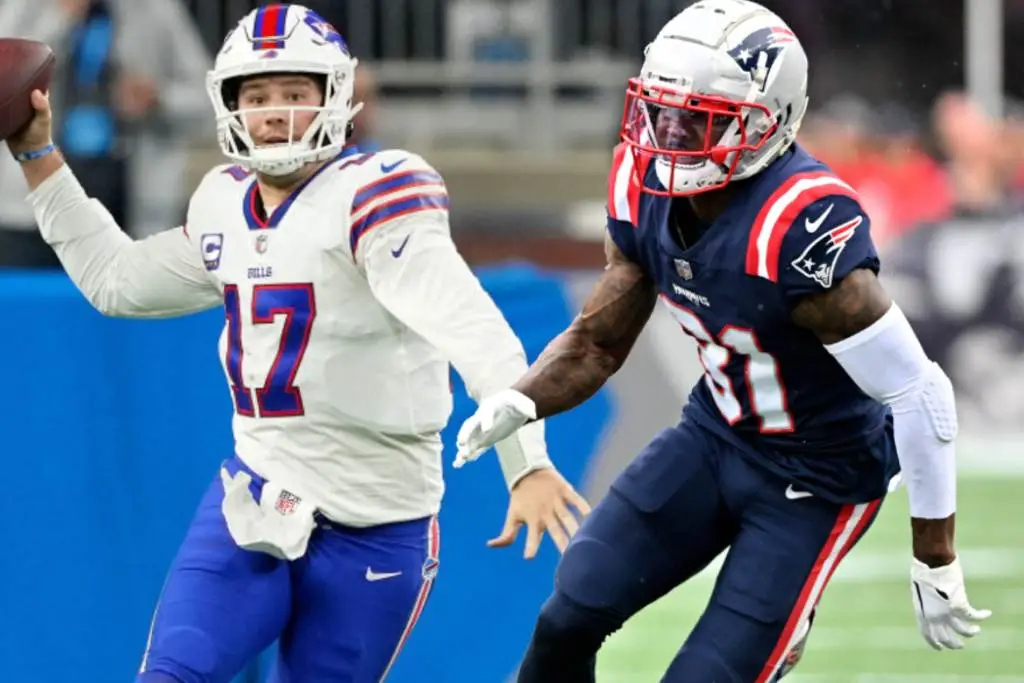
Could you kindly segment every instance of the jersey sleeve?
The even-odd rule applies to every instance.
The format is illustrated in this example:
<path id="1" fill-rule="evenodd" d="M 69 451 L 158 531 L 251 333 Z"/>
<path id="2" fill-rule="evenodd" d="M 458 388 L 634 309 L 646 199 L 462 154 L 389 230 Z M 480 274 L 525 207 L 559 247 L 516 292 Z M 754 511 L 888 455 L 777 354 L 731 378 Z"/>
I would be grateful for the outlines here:
<path id="1" fill-rule="evenodd" d="M 792 306 L 805 296 L 830 289 L 854 270 L 864 268 L 879 272 L 880 262 L 870 232 L 870 219 L 860 203 L 854 190 L 833 175 L 809 174 L 805 177 L 790 178 L 765 204 L 754 222 L 747 251 L 746 273 L 776 282 L 781 288 L 787 303 Z"/>
<path id="2" fill-rule="evenodd" d="M 361 263 L 362 257 L 374 242 L 394 230 L 397 223 L 402 222 L 406 227 L 415 224 L 401 221 L 408 216 L 433 216 L 447 224 L 449 201 L 447 192 L 442 176 L 420 156 L 406 152 L 393 150 L 373 155 L 371 173 L 364 174 L 364 180 L 356 190 L 351 204 L 349 246 L 356 263 Z M 428 220 L 427 224 L 437 222 Z"/>
<path id="3" fill-rule="evenodd" d="M 448 233 L 447 217 L 434 212 L 421 212 L 394 219 L 382 233 L 367 245 L 362 257 L 369 285 L 377 300 L 393 315 L 410 329 L 438 349 L 460 374 L 470 395 L 477 401 L 513 385 L 528 369 L 525 353 L 521 343 L 498 308 L 457 250 Z M 550 466 L 544 435 L 544 423 L 539 419 L 494 445 L 501 468 L 510 489 L 525 475 L 536 469 Z"/>
<path id="4" fill-rule="evenodd" d="M 639 214 L 640 187 L 634 169 L 635 160 L 625 143 L 620 143 L 614 150 L 608 181 L 607 194 L 607 232 L 610 238 L 624 255 L 632 261 L 638 262 L 639 256 L 635 233 Z"/>
<path id="5" fill-rule="evenodd" d="M 106 209 L 98 201 L 89 198 L 68 167 L 64 166 L 28 196 L 43 236 L 54 249 L 68 274 L 92 305 L 105 314 L 120 317 L 167 317 L 195 312 L 216 306 L 222 301 L 220 291 L 206 271 L 198 251 L 191 243 L 184 227 L 168 230 L 136 242 L 122 231 Z"/>
<path id="6" fill-rule="evenodd" d="M 442 352 L 464 380 L 469 392 L 476 400 L 509 386 L 528 370 L 523 347 L 497 307 L 457 250 L 450 236 L 446 216 L 432 212 L 421 212 L 396 219 L 361 251 L 364 268 L 372 293 L 391 314 Z"/>
<path id="7" fill-rule="evenodd" d="M 630 224 L 619 221 L 609 216 L 607 222 L 607 233 L 610 238 L 626 258 L 635 263 L 640 263 L 639 256 L 639 251 L 635 233 L 636 229 Z"/>

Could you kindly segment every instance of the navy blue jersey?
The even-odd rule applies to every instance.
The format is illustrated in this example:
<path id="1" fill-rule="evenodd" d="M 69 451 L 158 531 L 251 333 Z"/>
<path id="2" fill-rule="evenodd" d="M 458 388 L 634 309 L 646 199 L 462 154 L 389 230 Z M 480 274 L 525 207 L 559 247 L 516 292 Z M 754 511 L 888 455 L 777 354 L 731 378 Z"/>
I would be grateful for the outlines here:
<path id="1" fill-rule="evenodd" d="M 879 497 L 898 468 L 888 409 L 862 392 L 812 333 L 793 324 L 791 310 L 803 297 L 832 288 L 854 269 L 879 270 L 879 259 L 870 236 L 870 221 L 851 188 L 797 145 L 752 179 L 737 182 L 729 205 L 713 223 L 702 225 L 699 239 L 684 247 L 675 234 L 670 209 L 700 226 L 687 201 L 642 192 L 635 177 L 642 177 L 646 187 L 662 190 L 651 163 L 633 175 L 633 165 L 642 162 L 621 146 L 616 151 L 608 194 L 608 232 L 623 254 L 640 265 L 658 286 L 661 300 L 687 334 L 696 340 L 705 375 L 693 390 L 683 415 L 721 436 L 788 480 L 836 502 L 859 502 Z"/>

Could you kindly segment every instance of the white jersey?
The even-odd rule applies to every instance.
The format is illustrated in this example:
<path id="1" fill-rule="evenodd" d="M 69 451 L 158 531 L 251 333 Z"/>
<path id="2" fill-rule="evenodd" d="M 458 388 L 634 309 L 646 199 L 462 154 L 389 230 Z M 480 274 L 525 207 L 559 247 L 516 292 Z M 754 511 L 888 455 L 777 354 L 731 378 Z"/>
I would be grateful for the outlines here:
<path id="1" fill-rule="evenodd" d="M 186 226 L 135 243 L 125 237 L 97 202 L 89 202 L 66 168 L 31 194 L 43 232 L 84 294 L 104 313 L 135 317 L 176 315 L 223 304 L 226 318 L 218 350 L 234 405 L 233 428 L 238 456 L 257 473 L 313 501 L 326 516 L 345 525 L 364 526 L 418 518 L 437 513 L 443 491 L 440 432 L 451 413 L 450 364 L 455 364 L 475 398 L 506 388 L 527 369 L 522 347 L 455 248 L 449 235 L 447 194 L 441 177 L 419 155 L 393 150 L 374 154 L 350 152 L 325 165 L 265 219 L 255 178 L 236 167 L 221 166 L 208 173 L 191 199 Z M 514 456 L 533 466 L 547 463 L 541 439 L 516 445 Z"/>

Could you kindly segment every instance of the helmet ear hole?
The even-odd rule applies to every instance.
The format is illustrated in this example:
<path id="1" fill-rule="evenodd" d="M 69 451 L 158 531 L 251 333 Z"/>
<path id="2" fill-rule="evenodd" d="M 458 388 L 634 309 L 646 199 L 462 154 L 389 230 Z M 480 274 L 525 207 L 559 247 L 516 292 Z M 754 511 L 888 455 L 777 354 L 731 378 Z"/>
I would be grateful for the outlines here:
<path id="1" fill-rule="evenodd" d="M 243 78 L 239 77 L 234 77 L 224 81 L 221 87 L 221 94 L 224 104 L 231 111 L 236 111 L 239 107 L 239 97 Z"/>
<path id="2" fill-rule="evenodd" d="M 328 80 L 326 74 L 316 74 L 312 76 L 320 91 L 321 97 L 320 106 L 325 106 L 327 102 L 327 90 Z"/>

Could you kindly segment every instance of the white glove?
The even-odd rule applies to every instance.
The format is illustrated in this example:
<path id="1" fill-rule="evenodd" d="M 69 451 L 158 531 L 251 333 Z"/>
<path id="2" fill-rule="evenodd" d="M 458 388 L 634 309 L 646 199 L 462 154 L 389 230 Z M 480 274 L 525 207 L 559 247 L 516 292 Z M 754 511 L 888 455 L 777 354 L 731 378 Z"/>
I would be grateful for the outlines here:
<path id="1" fill-rule="evenodd" d="M 483 399 L 480 403 L 476 412 L 462 424 L 457 436 L 457 454 L 454 464 L 456 468 L 476 459 L 484 452 L 498 442 L 510 436 L 530 421 L 536 419 L 536 405 L 530 398 L 513 389 L 506 389 Z"/>
<path id="2" fill-rule="evenodd" d="M 968 602 L 961 565 L 958 556 L 951 564 L 941 567 L 931 568 L 914 558 L 911 570 L 911 586 L 913 603 L 920 631 L 927 642 L 936 650 L 964 648 L 960 636 L 973 637 L 981 630 L 977 623 L 991 616 L 991 611 L 974 609 Z"/>

